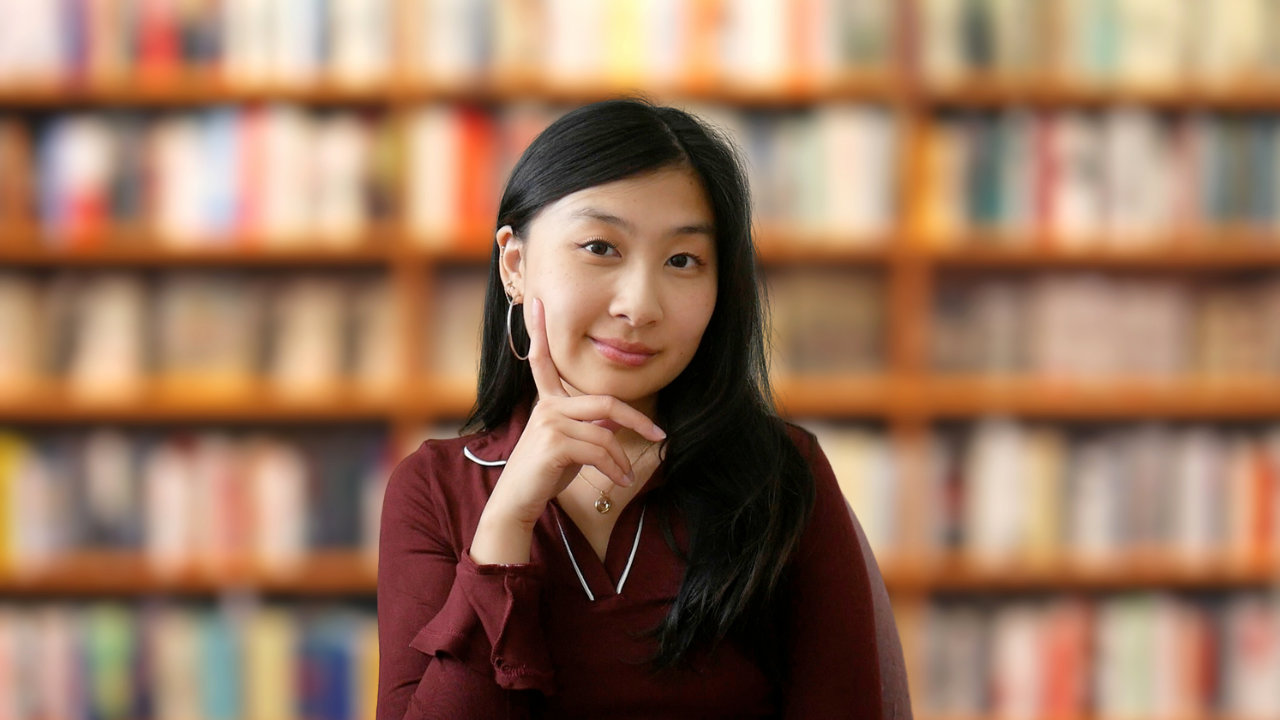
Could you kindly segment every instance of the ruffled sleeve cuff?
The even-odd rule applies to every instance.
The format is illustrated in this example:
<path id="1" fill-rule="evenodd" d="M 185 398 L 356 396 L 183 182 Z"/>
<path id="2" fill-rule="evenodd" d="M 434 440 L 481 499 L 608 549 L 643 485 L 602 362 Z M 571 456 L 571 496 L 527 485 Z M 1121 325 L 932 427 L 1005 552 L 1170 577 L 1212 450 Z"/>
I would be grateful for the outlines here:
<path id="1" fill-rule="evenodd" d="M 461 552 L 452 589 L 441 611 L 417 633 L 410 646 L 429 655 L 445 653 L 494 678 L 499 686 L 508 690 L 537 690 L 549 696 L 555 694 L 554 675 L 541 623 L 540 606 L 546 567 L 540 563 L 501 565 L 478 565 L 470 558 L 469 547 Z"/>

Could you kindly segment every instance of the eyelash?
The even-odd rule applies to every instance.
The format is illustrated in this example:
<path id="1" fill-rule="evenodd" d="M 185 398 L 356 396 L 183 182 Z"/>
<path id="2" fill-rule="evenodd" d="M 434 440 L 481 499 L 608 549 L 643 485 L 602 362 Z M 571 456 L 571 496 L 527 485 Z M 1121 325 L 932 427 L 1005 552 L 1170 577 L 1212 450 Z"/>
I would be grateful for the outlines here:
<path id="1" fill-rule="evenodd" d="M 594 238 L 578 246 L 583 249 L 597 243 L 605 245 L 612 249 L 616 250 L 619 245 L 602 238 Z M 691 253 L 684 252 L 672 257 L 683 255 L 691 258 L 696 265 L 700 266 L 706 264 L 701 256 Z M 680 269 L 688 269 L 686 268 L 677 268 Z"/>

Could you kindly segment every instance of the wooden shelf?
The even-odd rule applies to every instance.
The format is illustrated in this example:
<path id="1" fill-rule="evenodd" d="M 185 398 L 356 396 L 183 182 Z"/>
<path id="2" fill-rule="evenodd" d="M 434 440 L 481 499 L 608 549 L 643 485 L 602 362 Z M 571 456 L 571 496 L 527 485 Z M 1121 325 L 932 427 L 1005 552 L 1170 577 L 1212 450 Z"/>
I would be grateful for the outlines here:
<path id="1" fill-rule="evenodd" d="M 1025 417 L 1065 420 L 1155 419 L 1210 420 L 1273 420 L 1280 415 L 1280 378 L 1262 378 L 1255 380 L 1176 380 L 1165 383 L 1140 379 L 1049 381 L 1039 379 L 977 378 L 948 379 L 932 376 L 915 387 L 902 390 L 917 397 L 902 402 L 919 404 L 933 418 L 967 418 L 986 413 L 1004 413 Z"/>
<path id="2" fill-rule="evenodd" d="M 195 383 L 168 383 L 157 381 L 143 384 L 136 393 L 111 397 L 87 397 L 54 383 L 25 388 L 23 393 L 0 395 L 0 421 L 24 423 L 110 422 L 133 423 L 170 422 L 355 422 L 383 421 L 399 413 L 415 410 L 402 400 L 376 398 L 354 386 L 335 386 L 332 390 L 293 395 L 278 393 L 266 381 L 223 386 Z"/>
<path id="3" fill-rule="evenodd" d="M 1058 420 L 1182 419 L 1187 420 L 1273 420 L 1280 415 L 1280 378 L 1245 381 L 1180 380 L 1167 383 L 1140 380 L 1056 381 L 1028 379 L 925 376 L 915 379 L 880 375 L 778 376 L 774 384 L 780 411 L 788 417 L 860 417 L 935 420 L 972 419 L 989 413 Z M 266 381 L 224 386 L 156 381 L 144 384 L 136 394 L 111 398 L 88 398 L 56 383 L 43 383 L 0 394 L 0 421 L 24 423 L 112 422 L 354 422 L 465 417 L 474 405 L 476 383 L 474 377 L 435 377 L 411 383 L 409 391 L 377 397 L 350 384 L 294 396 L 275 391 Z"/>
<path id="4" fill-rule="evenodd" d="M 111 244 L 93 248 L 64 250 L 0 244 L 0 264 L 29 267 L 108 267 L 125 266 L 148 267 L 241 267 L 386 265 L 396 257 L 395 249 L 388 246 L 366 245 L 344 249 L 313 247 L 282 249 L 220 248 L 171 249 L 152 246 Z"/>
<path id="5" fill-rule="evenodd" d="M 1124 554 L 1113 560 L 1067 560 L 1034 564 L 1023 561 L 985 562 L 954 555 L 931 560 L 893 559 L 891 555 L 878 558 L 886 585 L 891 592 L 910 593 L 946 592 L 1071 591 L 1104 591 L 1214 588 L 1246 588 L 1280 584 L 1280 558 L 1244 560 L 1216 557 L 1194 561 L 1166 552 Z"/>
<path id="6" fill-rule="evenodd" d="M 929 248 L 921 251 L 929 262 L 941 268 L 996 268 L 1027 269 L 1090 268 L 1114 270 L 1280 270 L 1280 234 L 1271 236 L 1270 242 L 1252 242 L 1236 236 L 1216 243 L 1212 238 L 1221 236 L 1208 235 L 1193 242 L 1148 245 L 1140 249 L 1117 249 L 1105 247 L 1101 242 L 1087 248 L 1073 249 L 1054 247 L 1051 242 L 1031 239 L 1018 246 L 1011 246 L 993 236 L 972 236 L 949 247 Z"/>
<path id="7" fill-rule="evenodd" d="M 77 552 L 30 571 L 0 573 L 0 594 L 93 594 L 211 593 L 233 588 L 270 592 L 308 594 L 369 594 L 376 589 L 376 563 L 360 551 L 327 551 L 314 553 L 292 570 L 263 568 L 243 559 L 232 559 L 218 566 L 200 565 L 162 573 L 140 553 L 121 551 Z M 955 558 L 933 561 L 895 561 L 884 555 L 879 563 L 887 588 L 893 593 L 950 592 L 1066 591 L 1090 592 L 1131 590 L 1259 587 L 1280 583 L 1280 564 L 1268 560 L 1250 563 L 1208 562 L 1190 565 L 1167 555 L 1116 563 L 1055 563 L 1036 566 L 985 564 Z"/>
<path id="8" fill-rule="evenodd" d="M 315 595 L 354 594 L 368 595 L 376 590 L 376 564 L 372 558 L 355 551 L 325 551 L 311 554 L 296 567 L 288 570 L 263 568 L 243 560 L 230 560 L 217 567 L 193 567 L 162 573 L 141 554 L 133 552 L 94 551 L 78 553 L 51 561 L 47 566 L 24 571 L 0 573 L 0 595 L 136 595 L 156 593 L 205 594 L 237 589 L 279 593 Z"/>
<path id="9" fill-rule="evenodd" d="M 374 105 L 439 101 L 490 103 L 530 100 L 570 104 L 583 104 L 639 91 L 657 101 L 692 100 L 760 107 L 788 107 L 843 100 L 890 101 L 899 94 L 901 85 L 888 70 L 867 69 L 817 83 L 791 78 L 772 85 L 755 85 L 710 79 L 661 84 L 646 81 L 639 84 L 588 81 L 559 81 L 534 78 L 486 78 L 448 82 L 406 80 L 397 76 L 361 86 L 347 86 L 325 81 L 300 85 L 240 86 L 224 83 L 205 75 L 107 83 L 61 83 L 0 87 L 0 107 L 40 109 L 80 105 L 127 106 L 192 106 L 227 103 L 279 102 L 326 105 Z"/>
<path id="10" fill-rule="evenodd" d="M 1167 86 L 1094 85 L 1049 77 L 1030 75 L 1020 77 L 992 75 L 975 75 L 955 82 L 925 83 L 920 95 L 925 104 L 937 107 L 987 107 L 1000 108 L 1022 106 L 1060 107 L 1133 105 L 1172 110 L 1216 109 L 1221 110 L 1280 110 L 1280 78 L 1273 77 L 1231 82 L 1210 88 L 1201 84 L 1185 83 Z"/>

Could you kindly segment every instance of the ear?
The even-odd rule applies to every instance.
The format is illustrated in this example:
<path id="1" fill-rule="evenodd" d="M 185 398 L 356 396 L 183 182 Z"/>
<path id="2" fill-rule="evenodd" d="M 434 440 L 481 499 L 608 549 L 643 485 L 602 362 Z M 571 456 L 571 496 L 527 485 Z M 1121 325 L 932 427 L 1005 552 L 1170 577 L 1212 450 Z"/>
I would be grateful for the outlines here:
<path id="1" fill-rule="evenodd" d="M 500 250 L 499 268 L 503 284 L 504 292 L 518 304 L 523 302 L 524 293 L 523 262 L 523 250 L 525 242 L 514 235 L 512 228 L 508 225 L 504 225 L 497 232 L 495 238 Z"/>

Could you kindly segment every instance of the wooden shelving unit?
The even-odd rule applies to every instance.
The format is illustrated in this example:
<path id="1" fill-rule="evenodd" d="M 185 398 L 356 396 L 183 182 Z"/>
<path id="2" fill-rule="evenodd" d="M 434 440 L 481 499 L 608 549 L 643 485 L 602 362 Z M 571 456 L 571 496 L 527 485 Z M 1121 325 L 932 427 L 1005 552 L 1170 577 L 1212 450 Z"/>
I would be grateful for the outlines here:
<path id="1" fill-rule="evenodd" d="M 954 270 L 1029 272 L 1084 268 L 1106 271 L 1191 273 L 1280 271 L 1280 235 L 1243 228 L 1209 228 L 1134 241 L 1135 250 L 1098 249 L 1102 242 L 1077 243 L 1081 250 L 1057 249 L 1052 238 L 996 231 L 938 238 L 921 231 L 923 128 L 936 112 L 949 109 L 1057 108 L 1135 105 L 1171 110 L 1280 111 L 1280 85 L 1241 82 L 1228 89 L 1091 87 L 1051 78 L 975 78 L 944 86 L 929 86 L 921 77 L 908 42 L 899 42 L 900 54 L 890 72 L 851 75 L 821 87 L 796 83 L 774 88 L 726 88 L 707 83 L 638 89 L 659 102 L 700 101 L 759 109 L 801 107 L 846 101 L 878 103 L 894 112 L 901 140 L 898 158 L 900 211 L 895 226 L 882 236 L 863 238 L 784 227 L 757 227 L 758 256 L 766 268 L 801 264 L 858 266 L 882 275 L 888 316 L 884 372 L 875 376 L 780 377 L 775 386 L 781 410 L 790 417 L 864 418 L 881 423 L 897 441 L 919 443 L 938 422 L 963 421 L 994 413 L 1059 421 L 1169 420 L 1273 420 L 1280 417 L 1280 378 L 1064 381 L 1036 378 L 942 376 L 929 371 L 929 324 L 938 276 Z M 412 378 L 392 396 L 373 397 L 355 387 L 339 387 L 298 398 L 279 396 L 265 385 L 200 392 L 152 380 L 131 397 L 89 400 L 55 385 L 34 388 L 22 396 L 0 397 L 0 423 L 383 423 L 399 449 L 427 423 L 464 417 L 475 399 L 473 378 L 428 376 Z M 43 248 L 32 228 L 0 227 L 0 267 L 42 271 L 115 267 L 260 269 L 359 268 L 388 272 L 405 315 L 405 367 L 419 369 L 433 273 L 439 266 L 487 266 L 492 237 L 474 234 L 426 244 L 399 226 L 376 229 L 357 246 L 340 249 L 275 249 L 251 241 L 243 248 L 185 250 L 166 247 L 155 238 L 119 232 L 96 248 L 61 251 Z M 204 78 L 107 85 L 0 87 L 0 110 L 54 112 L 68 108 L 124 106 L 182 108 L 228 103 L 290 102 L 313 106 L 371 106 L 403 119 L 424 102 L 462 102 L 498 105 L 528 100 L 580 104 L 636 90 L 621 86 L 562 85 L 521 78 L 444 87 L 400 78 L 374 87 L 224 87 Z M 896 605 L 903 614 L 917 613 L 931 593 L 1245 588 L 1280 583 L 1280 559 L 1257 558 L 1244 562 L 1214 559 L 1192 566 L 1167 553 L 1099 563 L 1063 560 L 1037 564 L 982 564 L 965 557 L 882 557 L 879 563 Z M 165 576 L 134 554 L 81 553 L 29 573 L 0 572 L 0 595 L 143 595 L 153 593 L 203 594 L 238 588 L 303 595 L 373 594 L 377 572 L 362 555 L 336 552 L 315 555 L 293 574 L 233 562 L 223 570 L 196 569 Z M 903 10 L 902 38 L 910 36 L 910 10 Z"/>

